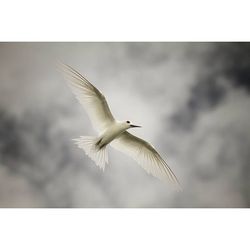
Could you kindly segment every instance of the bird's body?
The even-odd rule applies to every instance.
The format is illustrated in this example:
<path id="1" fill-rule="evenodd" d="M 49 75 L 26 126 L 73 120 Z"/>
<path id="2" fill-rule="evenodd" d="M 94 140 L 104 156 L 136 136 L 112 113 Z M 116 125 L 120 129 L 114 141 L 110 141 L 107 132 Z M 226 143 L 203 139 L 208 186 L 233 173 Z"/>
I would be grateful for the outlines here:
<path id="1" fill-rule="evenodd" d="M 127 130 L 127 126 L 126 126 L 121 122 L 115 121 L 99 136 L 99 140 L 97 144 L 100 148 L 101 148 L 107 145 L 116 138 L 120 136 L 121 134 Z"/>
<path id="2" fill-rule="evenodd" d="M 105 166 L 108 162 L 107 146 L 110 145 L 116 149 L 130 156 L 149 173 L 160 179 L 168 179 L 179 186 L 179 182 L 173 172 L 152 145 L 142 139 L 131 134 L 126 130 L 141 126 L 134 125 L 129 121 L 118 121 L 113 117 L 106 100 L 102 93 L 78 72 L 69 66 L 63 64 L 63 68 L 66 77 L 70 84 L 69 85 L 79 101 L 85 108 L 95 129 L 97 130 L 99 136 L 82 136 L 78 139 L 74 139 L 79 148 L 83 149 L 88 156 L 102 169 L 104 170 Z"/>

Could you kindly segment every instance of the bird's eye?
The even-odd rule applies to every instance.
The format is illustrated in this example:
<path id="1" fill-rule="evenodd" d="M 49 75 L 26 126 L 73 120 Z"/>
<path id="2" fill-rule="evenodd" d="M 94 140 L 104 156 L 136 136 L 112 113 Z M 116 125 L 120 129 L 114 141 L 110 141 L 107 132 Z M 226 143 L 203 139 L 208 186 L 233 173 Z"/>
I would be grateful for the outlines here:
<path id="1" fill-rule="evenodd" d="M 125 121 L 128 123 L 130 123 L 130 121 Z"/>

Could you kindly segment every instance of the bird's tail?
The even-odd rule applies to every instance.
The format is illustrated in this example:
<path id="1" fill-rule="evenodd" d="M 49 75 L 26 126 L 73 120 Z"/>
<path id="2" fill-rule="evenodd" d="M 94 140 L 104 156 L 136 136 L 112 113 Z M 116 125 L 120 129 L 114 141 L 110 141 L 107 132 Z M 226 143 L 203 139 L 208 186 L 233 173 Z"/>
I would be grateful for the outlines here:
<path id="1" fill-rule="evenodd" d="M 104 170 L 106 162 L 107 164 L 108 162 L 108 156 L 106 148 L 106 146 L 100 148 L 98 145 L 99 138 L 88 136 L 81 136 L 81 137 L 77 139 L 73 139 L 78 147 L 84 150 L 87 155 L 103 170 Z"/>

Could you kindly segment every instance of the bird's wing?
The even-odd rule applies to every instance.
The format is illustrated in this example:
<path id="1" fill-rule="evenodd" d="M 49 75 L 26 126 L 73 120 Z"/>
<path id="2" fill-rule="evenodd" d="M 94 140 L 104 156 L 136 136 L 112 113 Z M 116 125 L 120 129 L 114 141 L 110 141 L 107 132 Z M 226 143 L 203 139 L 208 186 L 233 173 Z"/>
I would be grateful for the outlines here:
<path id="1" fill-rule="evenodd" d="M 61 67 L 72 91 L 81 104 L 83 105 L 92 123 L 94 128 L 100 133 L 106 128 L 113 122 L 114 122 L 114 118 L 110 110 L 107 102 L 103 94 L 85 78 L 78 72 L 71 67 L 63 64 Z"/>
<path id="2" fill-rule="evenodd" d="M 167 164 L 162 158 L 152 145 L 142 139 L 135 136 L 126 131 L 126 132 L 122 133 L 119 137 L 111 142 L 111 146 L 120 151 L 130 156 L 149 173 L 158 178 L 162 180 L 166 180 L 167 179 L 171 181 L 176 184 L 180 187 L 179 183 L 176 177 L 170 168 Z"/>

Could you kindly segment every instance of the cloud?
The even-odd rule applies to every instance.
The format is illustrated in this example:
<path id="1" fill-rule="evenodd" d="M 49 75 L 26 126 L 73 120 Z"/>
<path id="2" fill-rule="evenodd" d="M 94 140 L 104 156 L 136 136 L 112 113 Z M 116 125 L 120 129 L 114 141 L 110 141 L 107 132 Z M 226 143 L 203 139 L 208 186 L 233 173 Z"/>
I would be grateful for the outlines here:
<path id="1" fill-rule="evenodd" d="M 235 43 L 0 43 L 0 50 L 0 165 L 0 172 L 1 188 L 8 191 L 0 193 L 0 206 L 63 207 L 249 207 L 249 151 L 250 145 L 249 128 L 250 122 L 248 111 L 250 107 L 249 90 L 249 71 L 248 44 Z M 114 114 L 119 119 L 130 120 L 143 125 L 142 130 L 132 132 L 150 141 L 162 154 L 181 181 L 184 189 L 184 193 L 176 193 L 165 184 L 150 176 L 131 159 L 112 149 L 109 150 L 109 165 L 104 173 L 72 143 L 71 139 L 84 135 L 91 135 L 95 133 L 85 112 L 69 90 L 55 66 L 58 59 L 75 67 L 104 93 Z M 24 203 L 19 199 L 20 195 L 26 198 Z"/>

